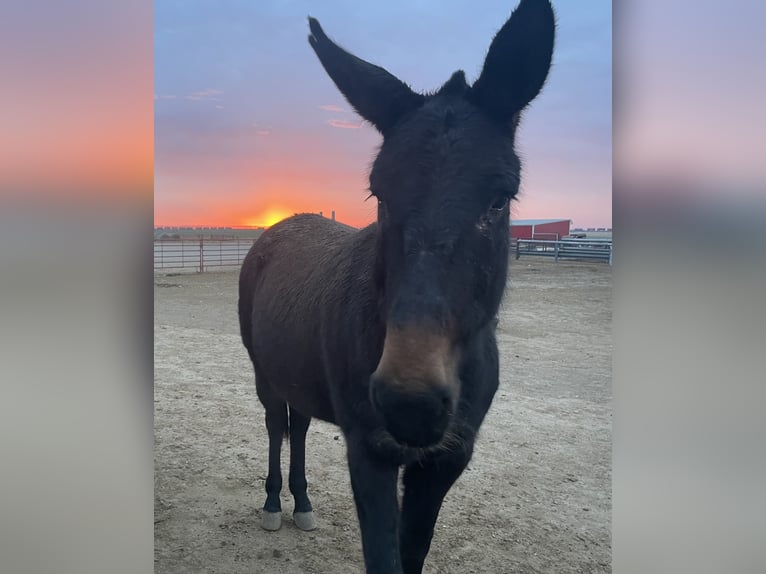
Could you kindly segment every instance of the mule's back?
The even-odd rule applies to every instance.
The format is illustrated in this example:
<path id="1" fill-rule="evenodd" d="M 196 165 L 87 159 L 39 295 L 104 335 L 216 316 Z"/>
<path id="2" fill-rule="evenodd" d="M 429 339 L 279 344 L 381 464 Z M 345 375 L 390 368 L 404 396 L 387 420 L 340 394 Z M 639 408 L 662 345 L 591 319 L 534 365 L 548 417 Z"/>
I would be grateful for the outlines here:
<path id="1" fill-rule="evenodd" d="M 255 243 L 243 262 L 239 287 L 239 316 L 242 339 L 254 364 L 259 383 L 271 385 L 288 403 L 307 415 L 333 421 L 333 415 L 322 365 L 319 333 L 322 302 L 333 285 L 338 265 L 338 252 L 357 234 L 354 229 L 317 215 L 301 214 L 287 219 L 266 230 Z"/>

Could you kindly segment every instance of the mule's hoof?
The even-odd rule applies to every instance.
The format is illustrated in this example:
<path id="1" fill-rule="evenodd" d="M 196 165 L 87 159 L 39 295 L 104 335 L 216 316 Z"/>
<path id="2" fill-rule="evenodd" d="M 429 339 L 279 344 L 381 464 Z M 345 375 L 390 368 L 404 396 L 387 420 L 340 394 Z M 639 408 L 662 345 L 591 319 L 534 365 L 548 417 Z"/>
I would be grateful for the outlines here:
<path id="1" fill-rule="evenodd" d="M 282 521 L 282 516 L 281 512 L 271 512 L 263 511 L 261 525 L 264 530 L 271 531 L 276 531 L 280 529 Z"/>
<path id="2" fill-rule="evenodd" d="M 293 517 L 294 522 L 296 526 L 300 529 L 304 531 L 311 531 L 317 528 L 317 527 L 313 511 L 309 511 L 307 512 L 294 512 Z"/>

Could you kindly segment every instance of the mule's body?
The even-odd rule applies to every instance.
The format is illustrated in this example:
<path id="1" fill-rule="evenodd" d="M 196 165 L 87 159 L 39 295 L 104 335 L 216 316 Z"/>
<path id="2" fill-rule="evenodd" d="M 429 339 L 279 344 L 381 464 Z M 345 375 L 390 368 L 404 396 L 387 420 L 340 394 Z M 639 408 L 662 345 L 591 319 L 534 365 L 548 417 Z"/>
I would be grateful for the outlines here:
<path id="1" fill-rule="evenodd" d="M 346 437 L 350 452 L 361 453 L 368 459 L 352 478 L 357 490 L 371 489 L 367 518 L 370 542 L 367 553 L 380 557 L 378 564 L 389 564 L 385 572 L 396 571 L 398 507 L 396 501 L 396 477 L 400 466 L 404 465 L 407 489 L 401 519 L 401 549 L 408 564 L 422 566 L 438 510 L 431 497 L 439 501 L 470 460 L 475 435 L 490 405 L 498 384 L 498 357 L 492 322 L 460 348 L 462 391 L 449 431 L 441 442 L 427 448 L 414 448 L 399 444 L 385 431 L 369 399 L 369 380 L 382 355 L 386 326 L 379 312 L 379 295 L 373 278 L 376 255 L 377 224 L 358 231 L 313 214 L 290 217 L 264 232 L 246 257 L 241 274 L 239 308 L 242 336 L 254 365 L 258 395 L 267 410 L 267 418 L 283 416 L 287 404 L 293 413 L 338 424 Z M 298 506 L 298 497 L 307 502 L 302 450 L 297 469 L 291 460 L 291 490 L 296 497 L 296 512 L 300 515 L 311 511 L 310 504 Z M 271 443 L 281 443 L 281 435 L 289 430 L 291 440 L 304 441 L 307 426 L 293 429 L 284 417 L 282 424 L 269 429 Z M 269 468 L 271 506 L 265 508 L 270 514 L 282 511 L 277 501 L 281 482 L 279 468 Z M 381 487 L 380 480 L 378 464 L 384 467 Z"/>
<path id="2" fill-rule="evenodd" d="M 295 524 L 307 531 L 315 526 L 305 475 L 305 435 L 312 417 L 340 425 L 346 439 L 350 475 L 360 526 L 367 572 L 420 573 L 426 556 L 443 498 L 470 460 L 476 436 L 498 386 L 498 355 L 494 327 L 507 276 L 509 204 L 518 191 L 520 163 L 514 152 L 514 135 L 522 109 L 537 95 L 547 77 L 553 46 L 553 11 L 547 0 L 523 0 L 493 41 L 480 77 L 471 87 L 459 71 L 434 95 L 418 95 L 386 71 L 354 57 L 330 41 L 316 21 L 310 19 L 310 42 L 326 71 L 356 110 L 383 134 L 383 144 L 370 173 L 370 191 L 378 200 L 378 222 L 358 231 L 315 215 L 297 215 L 264 232 L 244 260 L 240 278 L 239 311 L 242 338 L 255 368 L 257 394 L 265 409 L 270 446 L 263 527 L 272 531 L 281 525 L 281 485 L 280 448 L 284 435 L 289 436 L 291 450 L 289 485 L 295 500 Z M 404 493 L 400 508 L 397 498 L 397 478 L 403 465 Z"/>

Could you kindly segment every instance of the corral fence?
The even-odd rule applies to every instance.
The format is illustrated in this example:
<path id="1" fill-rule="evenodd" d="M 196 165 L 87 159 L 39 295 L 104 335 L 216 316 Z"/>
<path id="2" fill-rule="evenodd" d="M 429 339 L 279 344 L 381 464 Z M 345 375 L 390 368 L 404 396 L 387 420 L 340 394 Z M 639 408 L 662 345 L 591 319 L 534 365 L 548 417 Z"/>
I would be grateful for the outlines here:
<path id="1" fill-rule="evenodd" d="M 240 266 L 256 238 L 217 238 L 202 237 L 179 239 L 154 239 L 154 270 L 175 269 L 203 272 L 211 268 Z M 511 245 L 512 252 L 517 260 L 523 256 L 531 256 L 552 257 L 555 261 L 564 260 L 597 260 L 612 263 L 612 241 L 608 239 L 575 239 L 545 240 L 513 239 Z"/>
<path id="2" fill-rule="evenodd" d="M 555 240 L 521 239 L 513 239 L 511 247 L 516 259 L 525 256 L 533 256 L 550 257 L 556 261 L 563 260 L 590 260 L 603 261 L 612 264 L 612 239 L 563 239 Z"/>
<path id="3" fill-rule="evenodd" d="M 201 273 L 210 268 L 223 267 L 237 267 L 241 265 L 256 238 L 217 238 L 201 237 L 199 238 L 169 239 L 154 239 L 154 269 L 180 269 L 195 270 Z"/>

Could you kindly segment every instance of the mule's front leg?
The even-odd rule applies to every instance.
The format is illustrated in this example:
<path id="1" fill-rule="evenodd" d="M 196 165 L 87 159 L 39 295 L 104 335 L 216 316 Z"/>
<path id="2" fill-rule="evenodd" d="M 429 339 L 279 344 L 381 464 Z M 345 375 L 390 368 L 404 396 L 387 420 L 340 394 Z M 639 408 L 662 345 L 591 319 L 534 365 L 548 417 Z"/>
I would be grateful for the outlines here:
<path id="1" fill-rule="evenodd" d="M 466 445 L 464 450 L 443 455 L 436 459 L 408 465 L 405 470 L 403 479 L 404 489 L 400 543 L 402 564 L 404 574 L 420 574 L 433 537 L 434 528 L 444 497 L 469 462 L 472 451 L 472 445 Z"/>
<path id="2" fill-rule="evenodd" d="M 402 574 L 399 546 L 398 529 L 399 515 L 397 496 L 398 466 L 377 458 L 364 443 L 363 438 L 351 435 L 346 437 L 348 442 L 348 460 L 352 487 L 361 531 L 363 551 L 366 570 L 367 574 Z"/>

